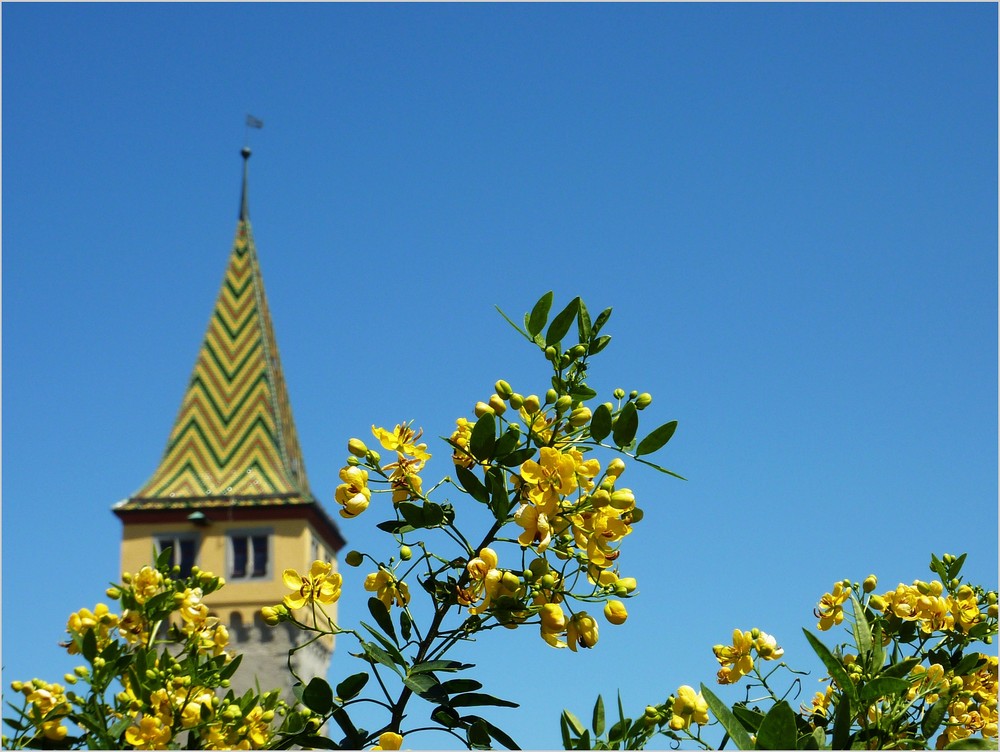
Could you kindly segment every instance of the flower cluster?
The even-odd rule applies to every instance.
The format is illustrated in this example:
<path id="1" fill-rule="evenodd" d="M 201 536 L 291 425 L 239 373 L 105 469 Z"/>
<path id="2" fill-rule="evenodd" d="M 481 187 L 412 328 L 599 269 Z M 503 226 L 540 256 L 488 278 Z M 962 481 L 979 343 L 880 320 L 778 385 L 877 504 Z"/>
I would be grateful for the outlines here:
<path id="1" fill-rule="evenodd" d="M 982 605 L 979 597 L 972 587 L 965 585 L 959 586 L 954 593 L 945 594 L 944 584 L 936 580 L 929 582 L 917 580 L 911 585 L 899 584 L 895 590 L 870 597 L 869 607 L 891 618 L 906 622 L 917 622 L 922 632 L 929 634 L 938 631 L 957 631 L 966 633 L 986 619 L 990 608 L 983 598 Z M 996 605 L 992 604 L 995 619 Z M 984 613 L 981 609 L 981 605 L 986 607 Z"/>
<path id="2" fill-rule="evenodd" d="M 222 579 L 195 567 L 188 577 L 180 578 L 163 555 L 155 566 L 144 566 L 137 574 L 123 573 L 122 582 L 106 592 L 123 607 L 119 615 L 103 603 L 71 613 L 67 622 L 66 652 L 88 661 L 64 677 L 74 690 L 38 679 L 10 684 L 26 698 L 18 719 L 12 719 L 18 735 L 4 742 L 12 746 L 79 745 L 113 748 L 124 745 L 136 749 L 188 748 L 217 749 L 256 749 L 266 747 L 274 737 L 276 713 L 295 717 L 276 693 L 238 698 L 228 689 L 229 679 L 239 664 L 228 650 L 229 632 L 202 599 L 225 585 Z M 74 727 L 84 732 L 84 736 L 72 736 Z"/>
<path id="3" fill-rule="evenodd" d="M 784 650 L 778 646 L 774 637 L 755 628 L 749 631 L 734 630 L 732 645 L 716 645 L 711 649 L 722 668 L 718 671 L 717 680 L 719 684 L 734 684 L 754 670 L 754 656 L 766 661 L 777 660 L 783 656 Z"/>

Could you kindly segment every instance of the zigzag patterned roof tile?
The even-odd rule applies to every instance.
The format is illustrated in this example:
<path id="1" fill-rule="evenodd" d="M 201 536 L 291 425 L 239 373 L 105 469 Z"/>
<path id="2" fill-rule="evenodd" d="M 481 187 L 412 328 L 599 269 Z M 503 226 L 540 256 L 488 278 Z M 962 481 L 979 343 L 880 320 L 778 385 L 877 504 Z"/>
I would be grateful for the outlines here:
<path id="1" fill-rule="evenodd" d="M 223 505 L 315 504 L 309 487 L 289 401 L 247 211 L 245 161 L 243 194 L 237 231 L 218 299 L 209 321 L 207 331 L 162 460 L 153 475 L 133 496 L 115 506 L 116 511 Z"/>

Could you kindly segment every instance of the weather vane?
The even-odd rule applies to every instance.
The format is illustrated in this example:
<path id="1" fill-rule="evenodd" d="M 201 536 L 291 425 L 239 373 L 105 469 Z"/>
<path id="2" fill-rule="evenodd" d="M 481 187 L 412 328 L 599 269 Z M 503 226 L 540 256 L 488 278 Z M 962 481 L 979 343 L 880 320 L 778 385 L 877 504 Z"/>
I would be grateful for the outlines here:
<path id="1" fill-rule="evenodd" d="M 249 148 L 249 133 L 251 128 L 256 129 L 262 129 L 264 124 L 263 121 L 247 113 L 245 124 L 246 125 L 245 134 L 245 148 Z"/>

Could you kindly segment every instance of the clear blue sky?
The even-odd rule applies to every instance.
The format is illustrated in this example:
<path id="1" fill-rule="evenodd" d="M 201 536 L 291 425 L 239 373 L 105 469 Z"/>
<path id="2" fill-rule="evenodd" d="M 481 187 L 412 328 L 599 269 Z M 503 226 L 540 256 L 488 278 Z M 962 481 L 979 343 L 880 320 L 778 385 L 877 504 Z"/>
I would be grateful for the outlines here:
<path id="1" fill-rule="evenodd" d="M 689 478 L 686 483 L 632 468 L 629 479 L 647 516 L 625 546 L 622 566 L 641 583 L 626 626 L 603 626 L 598 648 L 583 655 L 549 649 L 533 629 L 489 634 L 471 657 L 488 673 L 487 688 L 524 706 L 491 715 L 525 747 L 559 747 L 558 712 L 565 706 L 585 716 L 599 691 L 637 710 L 686 684 L 711 683 L 716 667 L 710 646 L 755 625 L 777 636 L 790 663 L 817 671 L 799 628 L 815 626 L 814 603 L 838 579 L 877 573 L 886 587 L 924 577 L 930 552 L 969 552 L 968 575 L 997 587 L 997 8 L 995 4 L 622 5 L 4 4 L 2 9 L 3 265 L 3 679 L 58 678 L 76 664 L 58 648 L 68 612 L 98 602 L 118 569 L 120 524 L 109 508 L 148 479 L 162 453 L 220 284 L 236 224 L 245 113 L 266 122 L 252 137 L 250 212 L 310 482 L 329 509 L 348 437 L 408 418 L 440 437 L 503 377 L 524 393 L 545 391 L 546 365 L 494 312 L 494 303 L 518 316 L 549 288 L 561 302 L 581 293 L 594 311 L 613 305 L 611 347 L 595 364 L 593 385 L 652 392 L 649 423 L 681 422 L 661 462 Z M 363 571 L 348 570 L 342 613 L 347 620 L 364 609 Z M 343 527 L 352 548 L 382 545 L 367 516 Z M 360 668 L 343 641 L 330 669 L 333 681 Z M 452 471 L 443 445 L 428 468 L 428 479 Z"/>

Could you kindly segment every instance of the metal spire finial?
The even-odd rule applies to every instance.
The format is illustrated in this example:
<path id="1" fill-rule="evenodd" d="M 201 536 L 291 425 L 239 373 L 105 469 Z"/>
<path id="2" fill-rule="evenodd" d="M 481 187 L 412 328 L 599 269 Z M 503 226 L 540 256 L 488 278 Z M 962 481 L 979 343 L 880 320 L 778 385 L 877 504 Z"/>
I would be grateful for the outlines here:
<path id="1" fill-rule="evenodd" d="M 243 158 L 243 176 L 239 217 L 241 221 L 249 221 L 248 198 L 248 164 L 251 151 L 248 146 L 244 146 L 241 150 L 241 154 Z"/>

